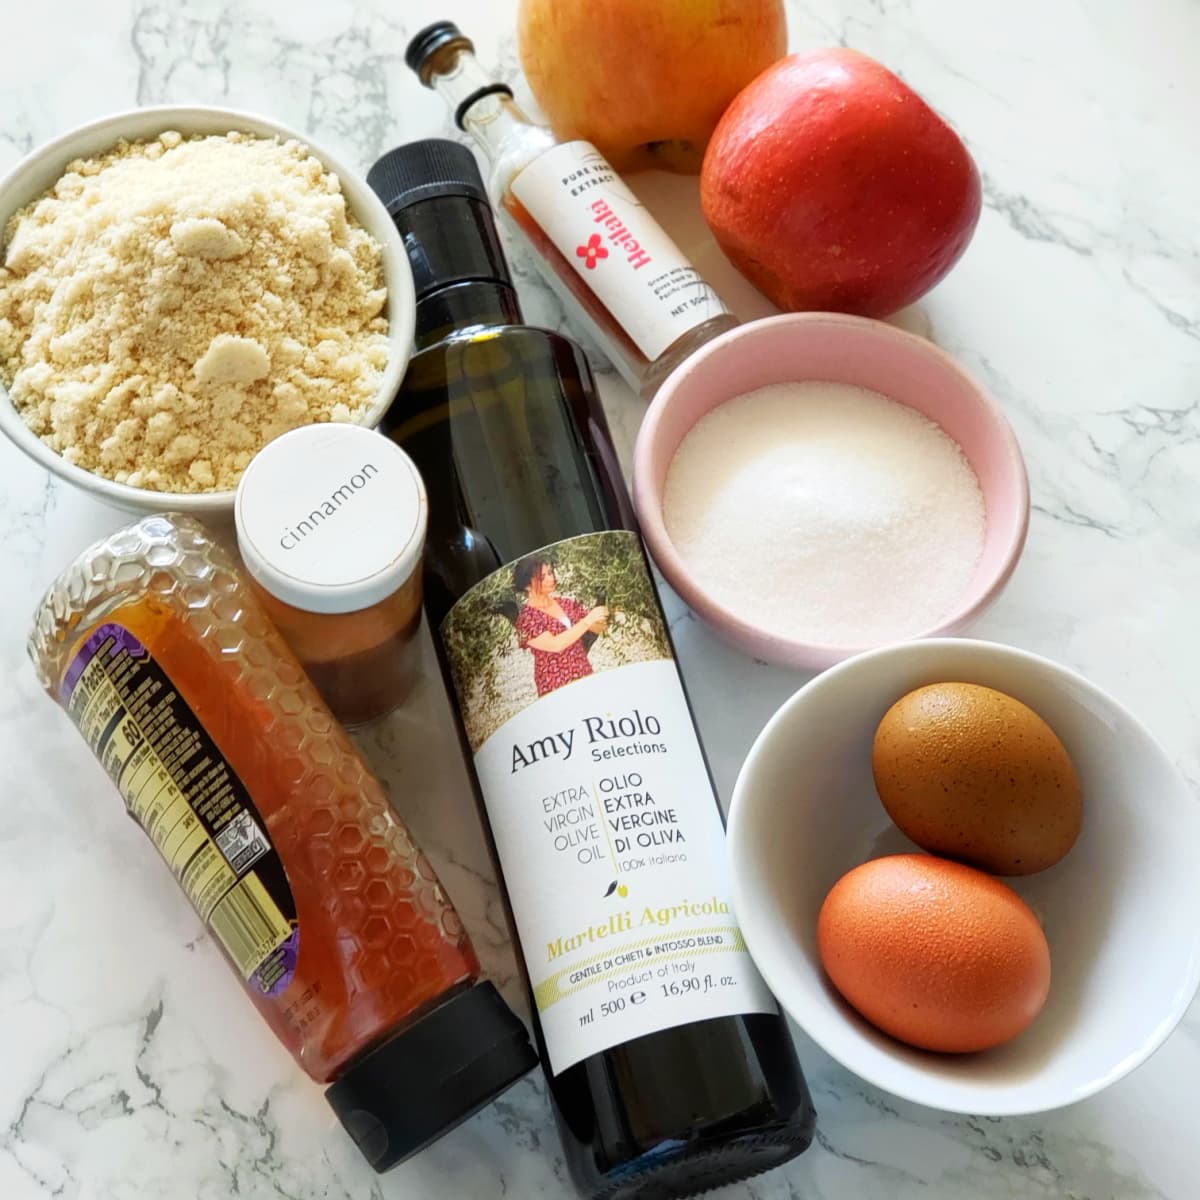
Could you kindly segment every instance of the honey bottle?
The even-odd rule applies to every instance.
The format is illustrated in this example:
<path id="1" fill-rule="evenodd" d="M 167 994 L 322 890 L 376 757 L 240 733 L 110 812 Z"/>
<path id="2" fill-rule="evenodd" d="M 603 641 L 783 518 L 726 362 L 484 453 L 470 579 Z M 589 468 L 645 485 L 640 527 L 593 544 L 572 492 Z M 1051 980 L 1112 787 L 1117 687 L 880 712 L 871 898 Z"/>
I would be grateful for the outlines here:
<path id="1" fill-rule="evenodd" d="M 124 797 L 128 812 L 154 843 L 263 1017 L 312 1079 L 331 1083 L 326 1098 L 372 1165 L 382 1171 L 420 1149 L 510 1085 L 536 1062 L 523 1027 L 479 969 L 468 935 L 427 860 L 391 808 L 381 785 L 330 712 L 229 558 L 199 523 L 187 517 L 151 516 L 130 525 L 86 550 L 49 589 L 37 612 L 28 648 L 44 687 L 68 713 Z"/>

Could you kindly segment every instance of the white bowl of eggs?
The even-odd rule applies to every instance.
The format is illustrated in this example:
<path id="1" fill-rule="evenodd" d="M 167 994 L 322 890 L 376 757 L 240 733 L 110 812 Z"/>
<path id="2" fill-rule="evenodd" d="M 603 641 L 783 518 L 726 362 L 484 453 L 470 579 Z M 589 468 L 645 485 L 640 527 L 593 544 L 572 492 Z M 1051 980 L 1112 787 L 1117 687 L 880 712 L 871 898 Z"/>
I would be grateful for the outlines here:
<path id="1" fill-rule="evenodd" d="M 1042 1112 L 1094 1095 L 1144 1062 L 1181 1020 L 1200 982 L 1200 879 L 1194 852 L 1200 841 L 1200 804 L 1165 752 L 1131 713 L 1076 673 L 1034 654 L 979 641 L 944 639 L 894 645 L 858 656 L 817 677 L 782 706 L 753 745 L 736 783 L 728 825 L 735 905 L 749 950 L 786 1013 L 825 1051 L 863 1079 L 902 1098 L 946 1111 L 998 1116 Z"/>

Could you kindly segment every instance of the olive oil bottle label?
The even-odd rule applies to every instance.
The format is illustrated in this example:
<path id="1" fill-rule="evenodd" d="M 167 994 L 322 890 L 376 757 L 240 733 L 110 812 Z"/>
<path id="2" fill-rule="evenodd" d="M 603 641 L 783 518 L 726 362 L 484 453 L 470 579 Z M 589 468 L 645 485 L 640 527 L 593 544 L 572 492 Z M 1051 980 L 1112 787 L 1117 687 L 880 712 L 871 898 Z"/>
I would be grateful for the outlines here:
<path id="1" fill-rule="evenodd" d="M 153 841 L 193 905 L 244 978 L 265 996 L 276 996 L 286 989 L 295 972 L 300 944 L 296 907 L 284 869 L 248 792 L 192 710 L 145 646 L 128 630 L 115 622 L 99 626 L 85 641 L 69 667 L 63 685 L 62 703 L 125 798 L 129 813 Z"/>
<path id="2" fill-rule="evenodd" d="M 728 311 L 714 292 L 596 148 L 585 141 L 572 141 L 550 149 L 519 172 L 512 185 L 512 194 L 651 363 L 671 345 L 697 325 Z"/>
<path id="3" fill-rule="evenodd" d="M 722 823 L 638 536 L 626 530 L 573 537 L 509 564 L 469 590 L 450 611 L 440 629 L 516 923 L 552 1070 L 556 1074 L 597 1052 L 662 1029 L 711 1018 L 777 1010 L 747 953 L 732 905 Z"/>

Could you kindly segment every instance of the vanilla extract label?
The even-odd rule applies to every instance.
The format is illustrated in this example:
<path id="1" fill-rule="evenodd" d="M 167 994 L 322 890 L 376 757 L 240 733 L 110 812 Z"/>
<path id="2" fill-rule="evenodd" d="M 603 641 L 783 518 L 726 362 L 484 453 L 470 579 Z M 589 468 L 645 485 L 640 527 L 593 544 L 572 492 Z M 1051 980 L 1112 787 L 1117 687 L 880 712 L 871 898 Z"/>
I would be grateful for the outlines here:
<path id="1" fill-rule="evenodd" d="M 651 363 L 669 347 L 696 326 L 727 311 L 717 295 L 595 147 L 584 141 L 574 141 L 552 148 L 523 169 L 512 183 L 512 193 Z"/>
<path id="2" fill-rule="evenodd" d="M 651 580 L 635 533 L 614 531 L 571 538 L 504 567 L 463 596 L 442 624 L 442 637 L 518 930 L 552 1070 L 557 1073 L 593 1054 L 657 1030 L 714 1017 L 776 1010 L 749 958 L 733 910 L 722 823 Z"/>

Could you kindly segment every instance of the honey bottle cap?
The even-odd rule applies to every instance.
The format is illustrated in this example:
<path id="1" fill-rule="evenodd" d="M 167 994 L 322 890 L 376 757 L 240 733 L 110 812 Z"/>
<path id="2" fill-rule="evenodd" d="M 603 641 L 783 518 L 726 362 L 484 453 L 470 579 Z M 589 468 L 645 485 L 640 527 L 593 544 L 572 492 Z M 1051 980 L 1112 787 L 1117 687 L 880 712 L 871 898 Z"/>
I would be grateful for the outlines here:
<path id="1" fill-rule="evenodd" d="M 382 1172 L 411 1156 L 486 1105 L 538 1063 L 525 1028 L 490 982 L 482 982 L 460 992 L 351 1065 L 324 1094 L 340 1120 L 376 1171 Z"/>

